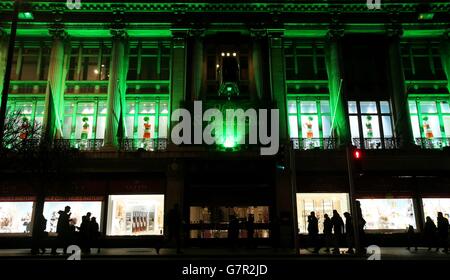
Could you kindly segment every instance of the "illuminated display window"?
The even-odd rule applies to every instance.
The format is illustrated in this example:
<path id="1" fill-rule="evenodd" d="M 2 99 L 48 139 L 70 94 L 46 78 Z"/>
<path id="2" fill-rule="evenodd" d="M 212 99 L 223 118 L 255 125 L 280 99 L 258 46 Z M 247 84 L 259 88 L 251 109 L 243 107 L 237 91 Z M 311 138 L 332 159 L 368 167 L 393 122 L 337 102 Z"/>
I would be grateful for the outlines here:
<path id="1" fill-rule="evenodd" d="M 402 62 L 406 80 L 447 80 L 442 66 L 442 62 L 439 50 L 439 43 L 426 42 L 424 43 L 404 43 L 401 45 L 402 57 Z"/>
<path id="2" fill-rule="evenodd" d="M 126 115 L 126 137 L 135 140 L 133 144 L 138 148 L 151 149 L 152 142 L 151 139 L 164 139 L 168 137 L 169 113 L 169 101 L 156 98 L 151 99 L 137 98 L 134 100 L 129 99 L 127 102 Z"/>
<path id="3" fill-rule="evenodd" d="M 237 219 L 239 231 L 238 238 L 247 238 L 246 224 L 249 220 L 250 216 L 253 220 L 254 226 L 254 238 L 269 238 L 269 231 L 268 227 L 269 223 L 269 206 L 246 206 L 226 207 L 224 206 L 208 207 L 190 206 L 190 238 L 197 238 L 207 239 L 214 238 L 227 238 L 230 220 L 233 216 Z"/>
<path id="4" fill-rule="evenodd" d="M 100 139 L 104 138 L 106 118 L 107 113 L 106 102 L 105 100 L 85 101 L 66 100 L 65 105 L 64 114 L 63 135 L 65 139 L 79 140 Z"/>
<path id="5" fill-rule="evenodd" d="M 436 223 L 437 220 L 437 214 L 438 212 L 442 212 L 444 217 L 445 217 L 450 220 L 450 198 L 423 198 L 422 201 L 423 202 L 424 218 L 428 216 L 432 218 Z"/>
<path id="6" fill-rule="evenodd" d="M 32 222 L 33 202 L 26 202 L 18 201 L 6 202 L 0 201 L 0 234 L 31 234 L 32 230 Z"/>
<path id="7" fill-rule="evenodd" d="M 107 225 L 107 235 L 113 236 L 136 235 L 163 235 L 164 223 L 164 195 L 112 195 L 109 197 Z"/>
<path id="8" fill-rule="evenodd" d="M 102 217 L 101 213 L 102 207 L 102 201 L 46 201 L 44 205 L 44 209 L 43 214 L 47 220 L 47 224 L 46 231 L 50 233 L 56 233 L 58 220 L 59 216 L 59 211 L 64 211 L 65 207 L 68 206 L 70 207 L 70 225 L 75 227 L 74 230 L 79 227 L 82 221 L 82 217 L 86 215 L 89 211 L 91 214 L 91 218 L 95 217 L 101 229 L 101 225 Z"/>
<path id="9" fill-rule="evenodd" d="M 412 225 L 416 229 L 416 224 L 413 203 L 412 199 L 360 199 L 362 215 L 366 222 L 366 229 L 369 230 L 406 230 L 409 225 Z"/>
<path id="10" fill-rule="evenodd" d="M 307 218 L 313 210 L 319 221 L 319 232 L 322 233 L 323 231 L 323 227 L 324 215 L 327 214 L 331 218 L 333 214 L 333 210 L 336 210 L 343 218 L 343 213 L 349 212 L 349 197 L 347 193 L 296 193 L 297 209 L 297 213 L 299 233 L 304 234 L 308 234 L 307 227 L 308 225 Z"/>
<path id="11" fill-rule="evenodd" d="M 44 99 L 21 99 L 9 98 L 8 103 L 8 116 L 16 116 L 16 114 L 19 114 L 21 118 L 19 126 L 23 127 L 24 129 L 35 126 L 41 128 L 43 123 L 44 114 L 45 108 Z M 29 136 L 22 135 L 21 138 L 29 138 Z"/>
<path id="12" fill-rule="evenodd" d="M 409 108 L 414 139 L 416 139 L 416 143 L 425 148 L 441 148 L 450 145 L 450 108 L 448 100 L 432 99 L 409 99 Z"/>
<path id="13" fill-rule="evenodd" d="M 331 121 L 329 101 L 317 99 L 318 100 L 296 98 L 298 99 L 292 100 L 293 99 L 288 100 L 288 112 L 289 132 L 291 138 L 300 138 L 299 145 L 299 149 L 309 149 L 328 146 L 323 140 L 331 137 Z"/>
<path id="14" fill-rule="evenodd" d="M 350 127 L 354 145 L 361 148 L 372 149 L 379 149 L 396 147 L 393 144 L 393 127 L 391 113 L 390 101 L 348 101 L 348 111 Z"/>

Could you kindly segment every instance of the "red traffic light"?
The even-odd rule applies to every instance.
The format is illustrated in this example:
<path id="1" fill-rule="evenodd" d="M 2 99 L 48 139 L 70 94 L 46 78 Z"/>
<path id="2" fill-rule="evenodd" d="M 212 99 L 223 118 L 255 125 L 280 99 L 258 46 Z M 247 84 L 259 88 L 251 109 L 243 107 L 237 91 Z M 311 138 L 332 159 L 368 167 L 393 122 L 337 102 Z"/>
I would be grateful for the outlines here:
<path id="1" fill-rule="evenodd" d="M 361 150 L 357 149 L 356 148 L 353 152 L 353 156 L 355 160 L 356 159 L 358 160 L 362 158 L 362 154 Z"/>

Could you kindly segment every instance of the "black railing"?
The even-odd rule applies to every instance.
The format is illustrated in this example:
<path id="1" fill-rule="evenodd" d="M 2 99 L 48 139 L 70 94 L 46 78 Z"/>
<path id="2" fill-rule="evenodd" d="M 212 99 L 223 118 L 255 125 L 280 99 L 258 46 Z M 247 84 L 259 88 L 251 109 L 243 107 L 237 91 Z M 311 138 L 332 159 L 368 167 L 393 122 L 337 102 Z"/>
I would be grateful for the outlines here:
<path id="1" fill-rule="evenodd" d="M 294 150 L 307 150 L 316 149 L 329 150 L 336 149 L 336 139 L 334 138 L 291 138 Z"/>
<path id="2" fill-rule="evenodd" d="M 146 151 L 163 151 L 167 150 L 168 142 L 168 140 L 164 138 L 156 138 L 154 139 L 123 139 L 121 142 L 120 146 L 120 150 L 127 151 L 145 150 Z"/>
<path id="3" fill-rule="evenodd" d="M 12 141 L 8 141 L 8 139 L 3 143 L 4 147 L 6 150 L 15 151 L 20 151 L 33 150 L 38 149 L 41 143 L 41 139 L 39 138 L 33 138 L 31 139 L 15 139 Z"/>
<path id="4" fill-rule="evenodd" d="M 396 149 L 399 147 L 399 143 L 397 138 L 364 138 L 362 143 L 360 138 L 353 138 L 353 145 L 361 149 Z"/>
<path id="5" fill-rule="evenodd" d="M 450 145 L 450 138 L 416 138 L 415 140 L 417 145 L 424 149 L 442 149 L 445 147 L 449 147 Z"/>
<path id="6" fill-rule="evenodd" d="M 96 151 L 100 150 L 103 146 L 103 139 L 55 139 L 54 142 L 54 148 L 57 149 L 77 149 L 81 151 Z"/>

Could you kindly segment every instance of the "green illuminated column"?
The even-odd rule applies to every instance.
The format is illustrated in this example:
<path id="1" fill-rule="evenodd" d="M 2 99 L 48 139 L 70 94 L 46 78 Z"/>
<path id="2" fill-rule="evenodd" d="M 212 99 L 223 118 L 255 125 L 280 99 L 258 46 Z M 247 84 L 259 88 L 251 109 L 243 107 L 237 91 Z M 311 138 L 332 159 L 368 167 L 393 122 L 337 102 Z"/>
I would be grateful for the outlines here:
<path id="1" fill-rule="evenodd" d="M 188 29 L 172 29 L 173 39 L 172 64 L 172 80 L 171 87 L 172 91 L 171 100 L 172 104 L 171 107 L 172 111 L 182 107 L 185 100 L 186 76 L 186 40 Z"/>
<path id="2" fill-rule="evenodd" d="M 178 204 L 180 211 L 183 216 L 183 209 L 188 208 L 183 206 L 184 188 L 184 183 L 185 179 L 183 174 L 184 164 L 179 161 L 168 164 L 166 172 L 167 180 L 166 186 L 165 208 L 164 210 L 166 214 L 177 204 Z M 165 233 L 167 233 L 167 229 L 168 221 L 165 221 Z M 189 219 L 185 223 L 189 223 Z M 189 234 L 189 232 L 185 232 L 185 234 Z M 176 244 L 170 244 L 174 246 Z M 183 218 L 184 221 L 184 215 Z"/>
<path id="3" fill-rule="evenodd" d="M 8 44 L 8 37 L 6 32 L 2 29 L 0 29 L 0 96 L 2 91 L 6 65 L 7 56 Z"/>
<path id="4" fill-rule="evenodd" d="M 263 73 L 262 50 L 262 44 L 261 40 L 265 37 L 266 33 L 265 30 L 252 30 L 251 34 L 252 36 L 252 51 L 253 73 L 256 93 L 255 97 L 259 100 L 263 99 L 264 94 L 263 89 Z M 254 96 L 251 97 L 254 98 Z"/>
<path id="5" fill-rule="evenodd" d="M 351 142 L 350 128 L 349 127 L 346 111 L 346 104 L 343 89 L 342 64 L 341 41 L 344 34 L 343 30 L 337 29 L 330 29 L 328 33 L 328 41 L 325 49 L 326 59 L 326 65 L 328 76 L 328 81 L 330 97 L 330 102 L 332 121 L 332 135 L 336 138 L 338 147 L 343 147 Z"/>
<path id="6" fill-rule="evenodd" d="M 64 97 L 65 80 L 68 69 L 67 68 L 68 56 L 65 51 L 67 34 L 61 27 L 55 27 L 48 30 L 53 39 L 52 47 L 49 66 L 48 83 L 46 94 L 44 119 L 43 126 L 43 131 L 48 139 L 49 140 L 56 138 L 61 138 L 63 137 L 61 128 L 63 123 Z"/>
<path id="7" fill-rule="evenodd" d="M 390 78 L 392 89 L 392 97 L 393 113 L 395 133 L 398 140 L 399 147 L 402 148 L 412 147 L 414 143 L 410 118 L 406 87 L 405 86 L 405 80 L 400 49 L 400 37 L 402 34 L 402 30 L 398 28 L 392 28 L 388 30 L 389 43 L 388 47 Z"/>
<path id="8" fill-rule="evenodd" d="M 272 91 L 272 98 L 275 102 L 275 108 L 279 109 L 279 123 L 280 143 L 286 143 L 289 139 L 288 131 L 287 126 L 287 106 L 286 99 L 284 60 L 283 47 L 282 42 L 283 30 L 268 30 L 269 41 L 270 61 L 271 91 Z"/>
<path id="9" fill-rule="evenodd" d="M 118 28 L 113 28 L 111 31 L 113 42 L 111 57 L 108 89 L 107 110 L 106 126 L 105 130 L 104 149 L 109 150 L 115 149 L 118 146 L 120 137 L 124 134 L 123 119 L 125 104 L 126 82 L 128 63 L 128 54 L 126 45 L 127 35 L 124 29 Z"/>
<path id="10" fill-rule="evenodd" d="M 448 82 L 447 85 L 449 93 L 450 91 L 450 30 L 447 30 L 444 35 L 443 38 L 441 45 L 441 54 L 442 64 L 447 77 Z"/>
<path id="11" fill-rule="evenodd" d="M 201 92 L 202 88 L 203 68 L 203 40 L 204 30 L 200 29 L 196 29 L 191 31 L 191 36 L 193 36 L 192 51 L 192 64 L 191 69 L 192 85 L 191 89 L 192 93 L 192 100 L 198 100 L 202 99 Z"/>

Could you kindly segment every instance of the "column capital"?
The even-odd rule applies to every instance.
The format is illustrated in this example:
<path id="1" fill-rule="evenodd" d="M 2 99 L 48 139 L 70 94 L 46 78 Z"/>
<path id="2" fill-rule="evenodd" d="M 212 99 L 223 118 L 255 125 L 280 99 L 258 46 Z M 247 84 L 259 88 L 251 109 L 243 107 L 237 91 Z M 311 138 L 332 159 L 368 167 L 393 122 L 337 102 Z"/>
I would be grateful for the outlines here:
<path id="1" fill-rule="evenodd" d="M 173 42 L 173 47 L 176 48 L 185 48 L 186 44 L 186 40 L 190 33 L 190 29 L 186 28 L 175 28 L 171 30 Z"/>
<path id="2" fill-rule="evenodd" d="M 403 35 L 403 29 L 401 25 L 402 24 L 394 23 L 390 23 L 386 28 L 386 34 L 389 38 L 396 39 L 400 39 Z"/>
<path id="3" fill-rule="evenodd" d="M 53 39 L 54 40 L 64 40 L 68 38 L 68 35 L 65 29 L 63 24 L 56 24 L 56 23 L 50 25 L 48 30 L 50 35 Z"/>
<path id="4" fill-rule="evenodd" d="M 344 37 L 345 33 L 345 30 L 343 26 L 341 25 L 336 25 L 334 26 L 330 26 L 330 27 L 326 35 L 327 39 L 332 40 L 338 40 Z"/>
<path id="5" fill-rule="evenodd" d="M 110 33 L 113 39 L 116 40 L 123 40 L 127 38 L 128 36 L 128 35 L 124 27 L 125 26 L 112 25 L 110 28 Z"/>
<path id="6" fill-rule="evenodd" d="M 250 31 L 250 36 L 255 39 L 262 39 L 267 37 L 268 35 L 268 33 L 266 29 L 260 28 L 251 28 Z"/>
<path id="7" fill-rule="evenodd" d="M 189 30 L 188 31 L 188 35 L 191 37 L 199 38 L 203 38 L 205 35 L 205 33 L 206 29 L 201 27 L 195 27 L 197 28 L 193 28 Z M 174 34 L 173 30 L 172 33 L 173 34 Z"/>
<path id="8" fill-rule="evenodd" d="M 282 39 L 284 36 L 284 29 L 267 29 L 267 36 L 269 40 L 270 47 L 273 48 L 281 48 L 283 47 L 282 43 Z"/>

